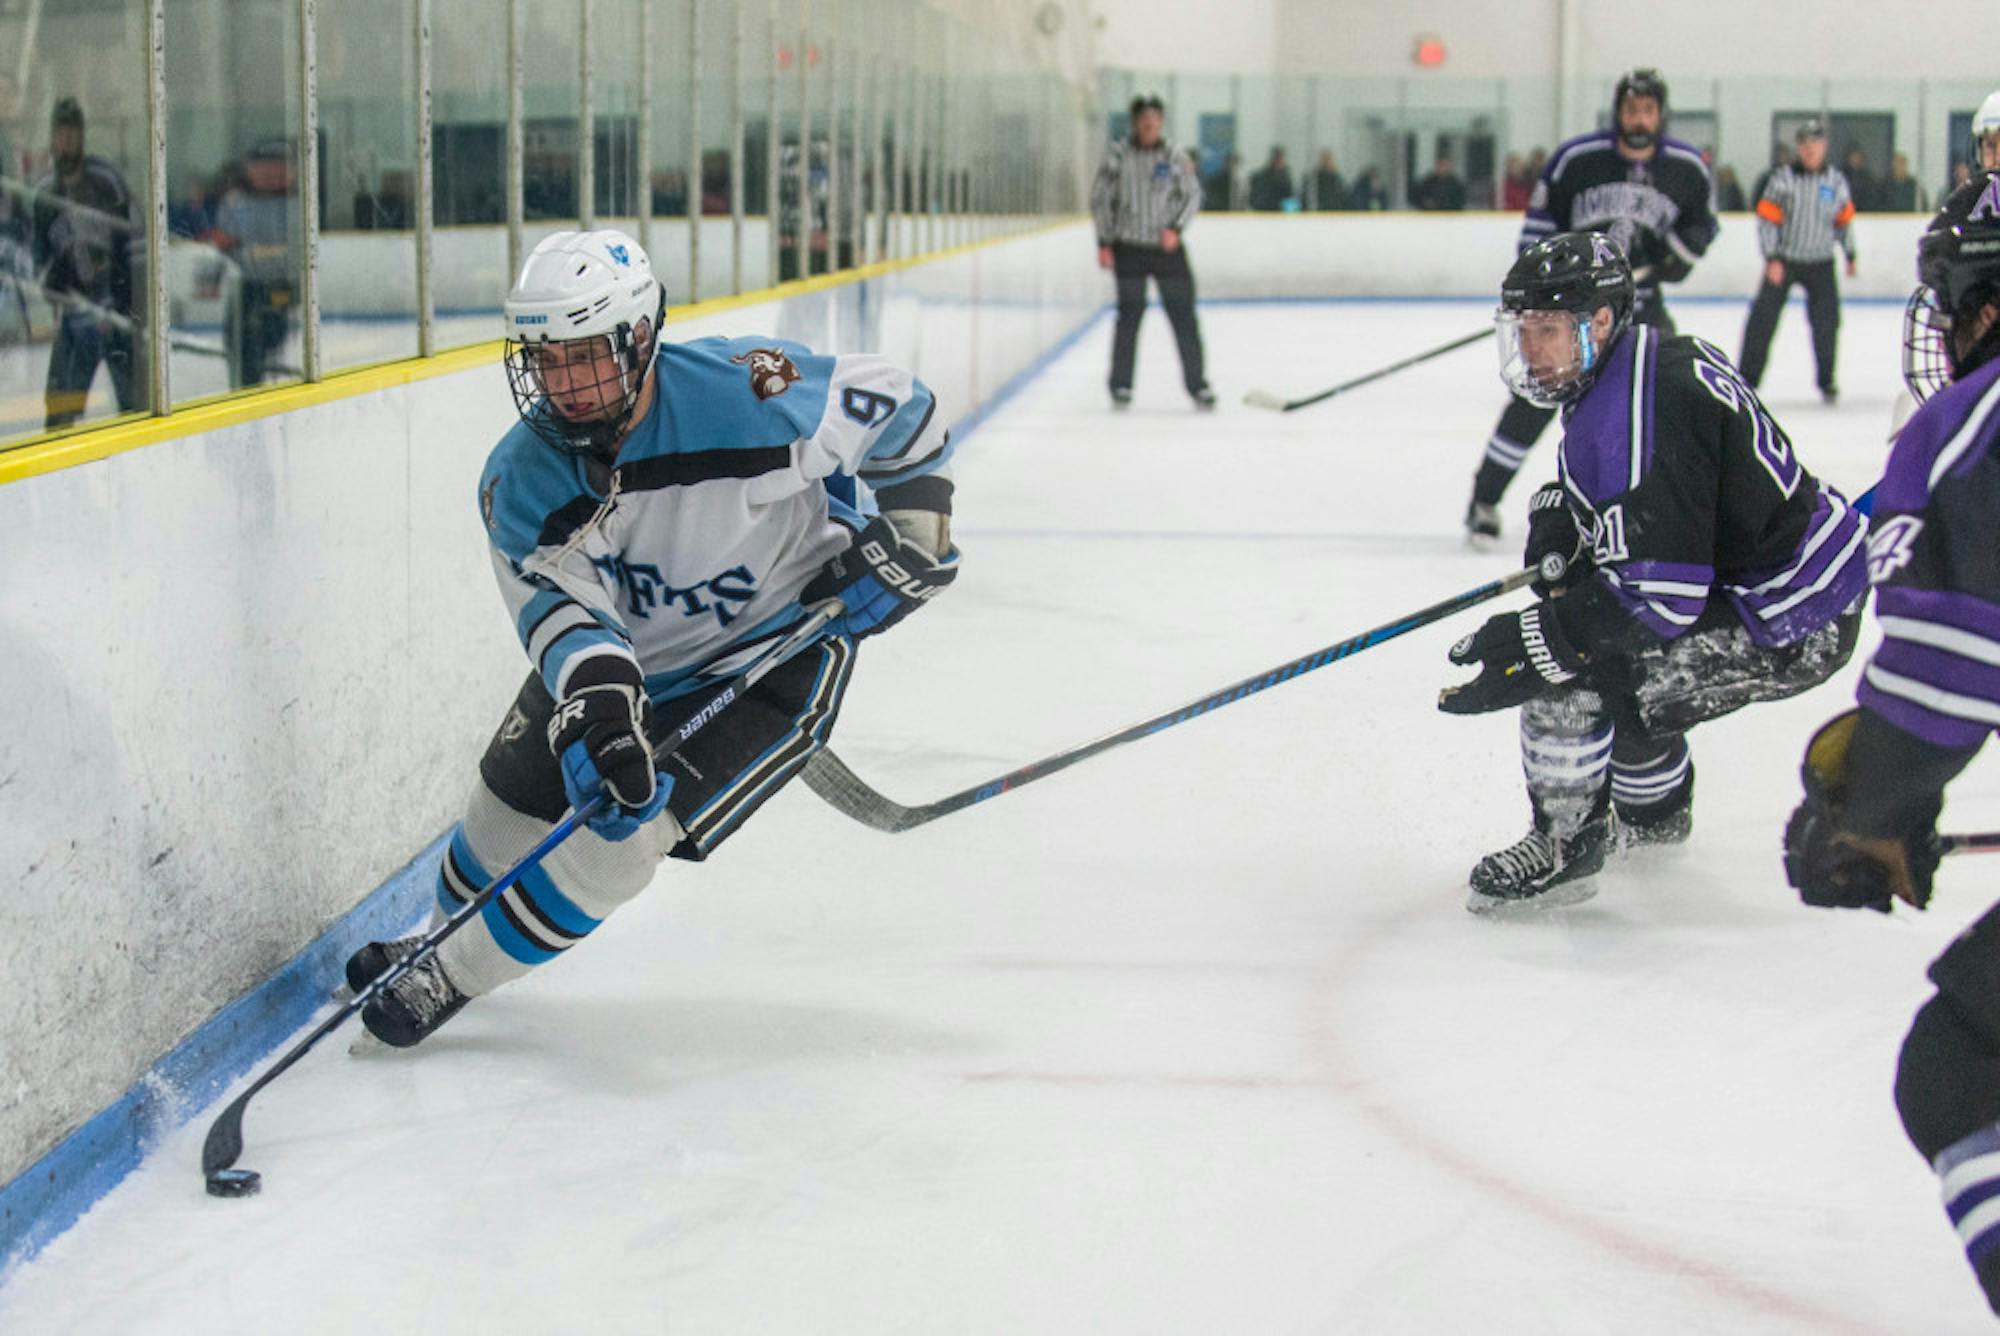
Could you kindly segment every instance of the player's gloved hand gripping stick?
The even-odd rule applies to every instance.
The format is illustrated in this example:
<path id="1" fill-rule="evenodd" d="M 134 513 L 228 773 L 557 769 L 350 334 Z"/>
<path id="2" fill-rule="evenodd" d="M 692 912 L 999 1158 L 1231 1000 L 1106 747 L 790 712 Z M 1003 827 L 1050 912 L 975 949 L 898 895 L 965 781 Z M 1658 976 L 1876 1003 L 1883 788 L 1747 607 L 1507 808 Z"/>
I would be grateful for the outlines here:
<path id="1" fill-rule="evenodd" d="M 822 750 L 806 766 L 802 775 L 810 788 L 837 811 L 875 829 L 896 834 L 1050 775 L 1088 758 L 1179 724 L 1522 587 L 1539 578 L 1555 584 L 1564 576 L 1563 558 L 1553 555 L 1540 566 L 1527 568 L 1224 688 L 1182 706 L 1034 762 L 976 786 L 915 807 L 898 804 L 863 782 L 830 750 Z"/>
<path id="2" fill-rule="evenodd" d="M 243 1150 L 242 1119 L 249 1100 L 297 1062 L 325 1036 L 363 1008 L 485 908 L 487 904 L 539 864 L 541 860 L 614 801 L 608 789 L 603 789 L 569 812 L 540 843 L 424 937 L 419 947 L 361 990 L 288 1051 L 221 1111 L 209 1128 L 203 1147 L 202 1169 L 214 1196 L 248 1196 L 256 1190 L 259 1177 L 253 1171 L 232 1169 Z M 734 704 L 748 688 L 809 644 L 845 611 L 836 599 L 819 605 L 796 629 L 714 693 L 705 706 L 691 715 L 670 740 L 676 748 Z"/>

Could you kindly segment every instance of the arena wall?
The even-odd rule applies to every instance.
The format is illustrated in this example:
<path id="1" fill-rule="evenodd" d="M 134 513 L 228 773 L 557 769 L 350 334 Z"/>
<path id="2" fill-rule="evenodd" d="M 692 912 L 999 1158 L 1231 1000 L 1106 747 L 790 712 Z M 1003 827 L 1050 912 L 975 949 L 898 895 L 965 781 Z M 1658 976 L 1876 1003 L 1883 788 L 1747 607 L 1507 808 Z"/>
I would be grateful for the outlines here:
<path id="1" fill-rule="evenodd" d="M 0 871 L 8 899 L 0 967 L 0 1262 L 32 1252 L 123 1172 L 150 1138 L 178 1123 L 324 1001 L 332 970 L 321 963 L 278 1001 L 261 987 L 447 829 L 461 807 L 479 750 L 522 678 L 525 662 L 496 595 L 474 494 L 484 455 L 515 417 L 495 346 L 369 375 L 383 386 L 203 431 L 195 409 L 187 433 L 53 472 L 0 471 L 5 578 L 0 584 L 0 698 L 11 706 L 0 740 Z M 1103 307 L 1087 224 L 1075 223 L 850 279 L 790 285 L 766 297 L 676 313 L 669 336 L 769 332 L 830 350 L 877 349 L 917 370 L 961 425 Z M 399 880 L 399 900 L 369 921 L 418 914 L 429 893 L 421 861 Z"/>

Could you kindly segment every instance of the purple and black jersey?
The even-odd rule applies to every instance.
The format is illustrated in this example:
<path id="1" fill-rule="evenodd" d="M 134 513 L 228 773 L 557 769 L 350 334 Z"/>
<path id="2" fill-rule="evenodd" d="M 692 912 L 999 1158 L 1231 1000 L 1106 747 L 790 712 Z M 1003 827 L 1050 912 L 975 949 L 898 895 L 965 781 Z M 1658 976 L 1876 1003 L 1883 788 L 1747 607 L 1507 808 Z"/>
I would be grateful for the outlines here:
<path id="1" fill-rule="evenodd" d="M 1713 187 L 1709 169 L 1697 150 L 1680 140 L 1662 137 L 1651 159 L 1636 163 L 1619 153 L 1615 134 L 1607 130 L 1578 136 L 1557 147 L 1534 187 L 1517 244 L 1521 251 L 1561 231 L 1591 230 L 1605 232 L 1622 247 L 1635 272 L 1642 306 L 1656 298 L 1658 281 L 1683 277 L 1720 231 L 1712 205 Z"/>
<path id="2" fill-rule="evenodd" d="M 1566 408 L 1558 471 L 1580 526 L 1592 545 L 1597 579 L 1629 617 L 1661 639 L 1676 639 L 1701 619 L 1718 589 L 1759 646 L 1791 645 L 1838 618 L 1866 590 L 1866 524 L 1845 499 L 1801 467 L 1785 434 L 1724 355 L 1707 342 L 1635 325 L 1606 353 L 1598 378 L 1584 397 Z"/>
<path id="3" fill-rule="evenodd" d="M 1907 732 L 1939 747 L 1964 748 L 1979 745 L 2000 723 L 2000 545 L 1995 532 L 2000 516 L 2000 360 L 1994 360 L 1926 402 L 1900 431 L 1878 494 L 1868 559 L 1884 641 L 1870 662 L 1857 693 L 1860 704 Z"/>

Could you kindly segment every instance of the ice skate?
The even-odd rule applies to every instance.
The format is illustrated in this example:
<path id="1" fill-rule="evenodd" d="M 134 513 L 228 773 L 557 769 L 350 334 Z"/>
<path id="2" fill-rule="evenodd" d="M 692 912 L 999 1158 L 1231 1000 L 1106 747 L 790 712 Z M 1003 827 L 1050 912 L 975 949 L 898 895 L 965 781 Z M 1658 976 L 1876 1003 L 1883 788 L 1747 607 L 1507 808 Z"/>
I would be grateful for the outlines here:
<path id="1" fill-rule="evenodd" d="M 1591 877 L 1603 867 L 1611 839 L 1612 823 L 1609 815 L 1593 819 L 1570 837 L 1556 837 L 1535 828 L 1513 845 L 1483 857 L 1471 872 L 1467 909 L 1476 913 L 1533 908 L 1539 909 L 1579 903 L 1592 897 L 1597 889 Z"/>

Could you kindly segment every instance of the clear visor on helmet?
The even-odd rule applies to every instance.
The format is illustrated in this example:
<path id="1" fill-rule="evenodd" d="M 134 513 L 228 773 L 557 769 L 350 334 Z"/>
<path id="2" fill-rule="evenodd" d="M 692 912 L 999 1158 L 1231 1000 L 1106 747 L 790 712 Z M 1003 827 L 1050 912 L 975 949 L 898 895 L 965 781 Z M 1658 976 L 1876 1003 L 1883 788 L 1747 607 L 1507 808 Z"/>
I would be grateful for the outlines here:
<path id="1" fill-rule="evenodd" d="M 1495 314 L 1502 379 L 1512 393 L 1539 407 L 1553 408 L 1577 398 L 1588 386 L 1596 366 L 1596 349 L 1590 334 L 1591 315 L 1559 310 L 1512 310 L 1501 308 Z"/>
<path id="2" fill-rule="evenodd" d="M 1950 384 L 1954 377 L 1951 349 L 1952 315 L 1938 306 L 1933 291 L 1927 286 L 1919 286 L 1906 305 L 1903 326 L 1903 377 L 1913 397 L 1921 403 Z"/>

